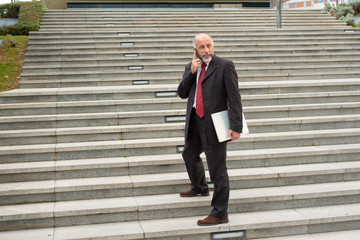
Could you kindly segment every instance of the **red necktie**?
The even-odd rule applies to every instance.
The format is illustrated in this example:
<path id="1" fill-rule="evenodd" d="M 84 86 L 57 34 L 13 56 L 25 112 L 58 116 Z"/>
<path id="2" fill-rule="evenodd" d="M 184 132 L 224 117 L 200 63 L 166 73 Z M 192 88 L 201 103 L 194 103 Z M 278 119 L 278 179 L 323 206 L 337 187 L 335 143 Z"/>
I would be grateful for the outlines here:
<path id="1" fill-rule="evenodd" d="M 204 108 L 203 104 L 202 93 L 201 84 L 204 77 L 206 70 L 206 66 L 207 66 L 204 62 L 201 67 L 202 68 L 201 72 L 199 76 L 197 87 L 196 100 L 196 114 L 201 118 L 203 118 L 204 114 Z"/>

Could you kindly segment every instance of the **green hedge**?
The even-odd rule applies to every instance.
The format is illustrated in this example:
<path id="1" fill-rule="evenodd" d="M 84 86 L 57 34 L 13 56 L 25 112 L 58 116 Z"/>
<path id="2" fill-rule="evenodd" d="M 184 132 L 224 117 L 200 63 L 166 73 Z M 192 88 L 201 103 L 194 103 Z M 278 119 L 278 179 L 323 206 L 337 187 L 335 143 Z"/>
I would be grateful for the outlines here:
<path id="1" fill-rule="evenodd" d="M 0 5 L 0 14 L 2 18 L 18 18 L 19 22 L 16 25 L 0 27 L 0 35 L 5 35 L 9 34 L 16 35 L 29 35 L 29 31 L 35 31 L 39 30 L 42 10 L 42 2 L 18 2 L 16 3 L 6 4 Z"/>

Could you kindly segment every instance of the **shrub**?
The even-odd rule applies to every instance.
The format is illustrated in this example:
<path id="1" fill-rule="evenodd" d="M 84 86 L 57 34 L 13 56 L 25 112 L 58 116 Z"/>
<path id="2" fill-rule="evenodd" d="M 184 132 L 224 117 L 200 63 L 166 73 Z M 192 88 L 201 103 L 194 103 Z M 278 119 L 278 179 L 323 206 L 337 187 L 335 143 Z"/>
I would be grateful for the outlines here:
<path id="1" fill-rule="evenodd" d="M 332 15 L 330 16 L 335 16 L 338 12 L 339 10 L 340 9 L 333 4 L 332 5 L 329 3 L 325 3 L 325 6 L 324 11 L 326 7 L 327 12 L 328 12 Z"/>
<path id="2" fill-rule="evenodd" d="M 324 12 L 329 13 L 331 11 L 332 7 L 330 3 L 325 3 Z"/>
<path id="3" fill-rule="evenodd" d="M 360 14 L 360 0 L 355 0 L 357 1 L 349 2 L 348 5 L 351 6 L 354 12 L 355 17 L 356 16 L 359 16 Z"/>
<path id="4" fill-rule="evenodd" d="M 340 6 L 339 10 L 336 14 L 336 18 L 338 19 L 343 16 L 347 16 L 349 14 L 353 15 L 354 13 L 354 12 L 351 6 Z"/>
<path id="5" fill-rule="evenodd" d="M 8 42 L 11 47 L 15 47 L 16 46 L 16 42 L 14 38 L 13 39 L 12 35 L 8 34 L 5 41 Z"/>
<path id="6" fill-rule="evenodd" d="M 352 14 L 348 13 L 346 16 L 342 16 L 338 19 L 343 22 L 344 22 L 348 25 L 354 26 L 355 24 L 354 16 Z"/>
<path id="7" fill-rule="evenodd" d="M 346 4 L 348 3 L 340 3 L 338 4 L 340 8 L 343 7 L 349 6 Z"/>
<path id="8" fill-rule="evenodd" d="M 351 26 L 355 25 L 355 23 L 354 16 L 350 14 L 348 14 L 345 18 L 344 22 L 348 25 L 352 25 Z"/>
<path id="9" fill-rule="evenodd" d="M 42 10 L 42 2 L 17 2 L 19 3 L 6 4 L 0 5 L 0 11 L 1 17 L 5 17 L 18 18 L 19 20 L 18 24 L 13 25 L 9 26 L 0 27 L 0 35 L 12 34 L 13 35 L 29 35 L 29 31 L 37 31 L 40 27 L 40 22 Z"/>

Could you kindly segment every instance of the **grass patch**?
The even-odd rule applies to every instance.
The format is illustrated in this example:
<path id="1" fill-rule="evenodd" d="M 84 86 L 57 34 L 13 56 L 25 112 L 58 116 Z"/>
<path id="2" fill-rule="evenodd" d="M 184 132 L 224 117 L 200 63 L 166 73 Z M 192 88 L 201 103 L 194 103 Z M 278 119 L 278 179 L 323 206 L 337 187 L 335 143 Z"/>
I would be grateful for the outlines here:
<path id="1" fill-rule="evenodd" d="M 6 26 L 0 27 L 0 40 L 3 40 L 2 45 L 0 48 L 0 92 L 12 89 L 18 88 L 21 73 L 27 45 L 28 37 L 30 31 L 36 31 L 39 29 L 42 10 L 42 4 L 41 0 L 36 2 L 20 2 L 0 5 L 0 18 L 18 18 L 20 23 L 10 26 Z M 8 34 L 15 35 L 8 38 L 6 35 Z"/>
<path id="2" fill-rule="evenodd" d="M 2 44 L 0 48 L 0 91 L 4 91 L 14 89 L 19 87 L 19 81 L 25 55 L 28 37 L 29 36 L 11 36 L 16 45 L 14 48 L 8 40 L 6 36 L 0 36 L 0 40 L 3 40 Z"/>

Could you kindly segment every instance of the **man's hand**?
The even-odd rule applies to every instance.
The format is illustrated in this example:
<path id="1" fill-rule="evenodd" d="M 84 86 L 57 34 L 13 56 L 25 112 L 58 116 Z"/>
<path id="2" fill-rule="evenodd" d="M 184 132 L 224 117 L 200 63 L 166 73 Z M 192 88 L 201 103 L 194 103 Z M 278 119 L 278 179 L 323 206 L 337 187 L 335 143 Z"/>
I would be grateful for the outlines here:
<path id="1" fill-rule="evenodd" d="M 192 74 L 195 74 L 196 73 L 198 68 L 201 66 L 202 62 L 199 58 L 197 58 L 195 51 L 194 49 L 194 52 L 191 66 L 191 70 Z"/>
<path id="2" fill-rule="evenodd" d="M 241 134 L 230 129 L 228 132 L 227 137 L 230 137 L 231 135 L 231 141 L 233 141 L 239 139 Z"/>

